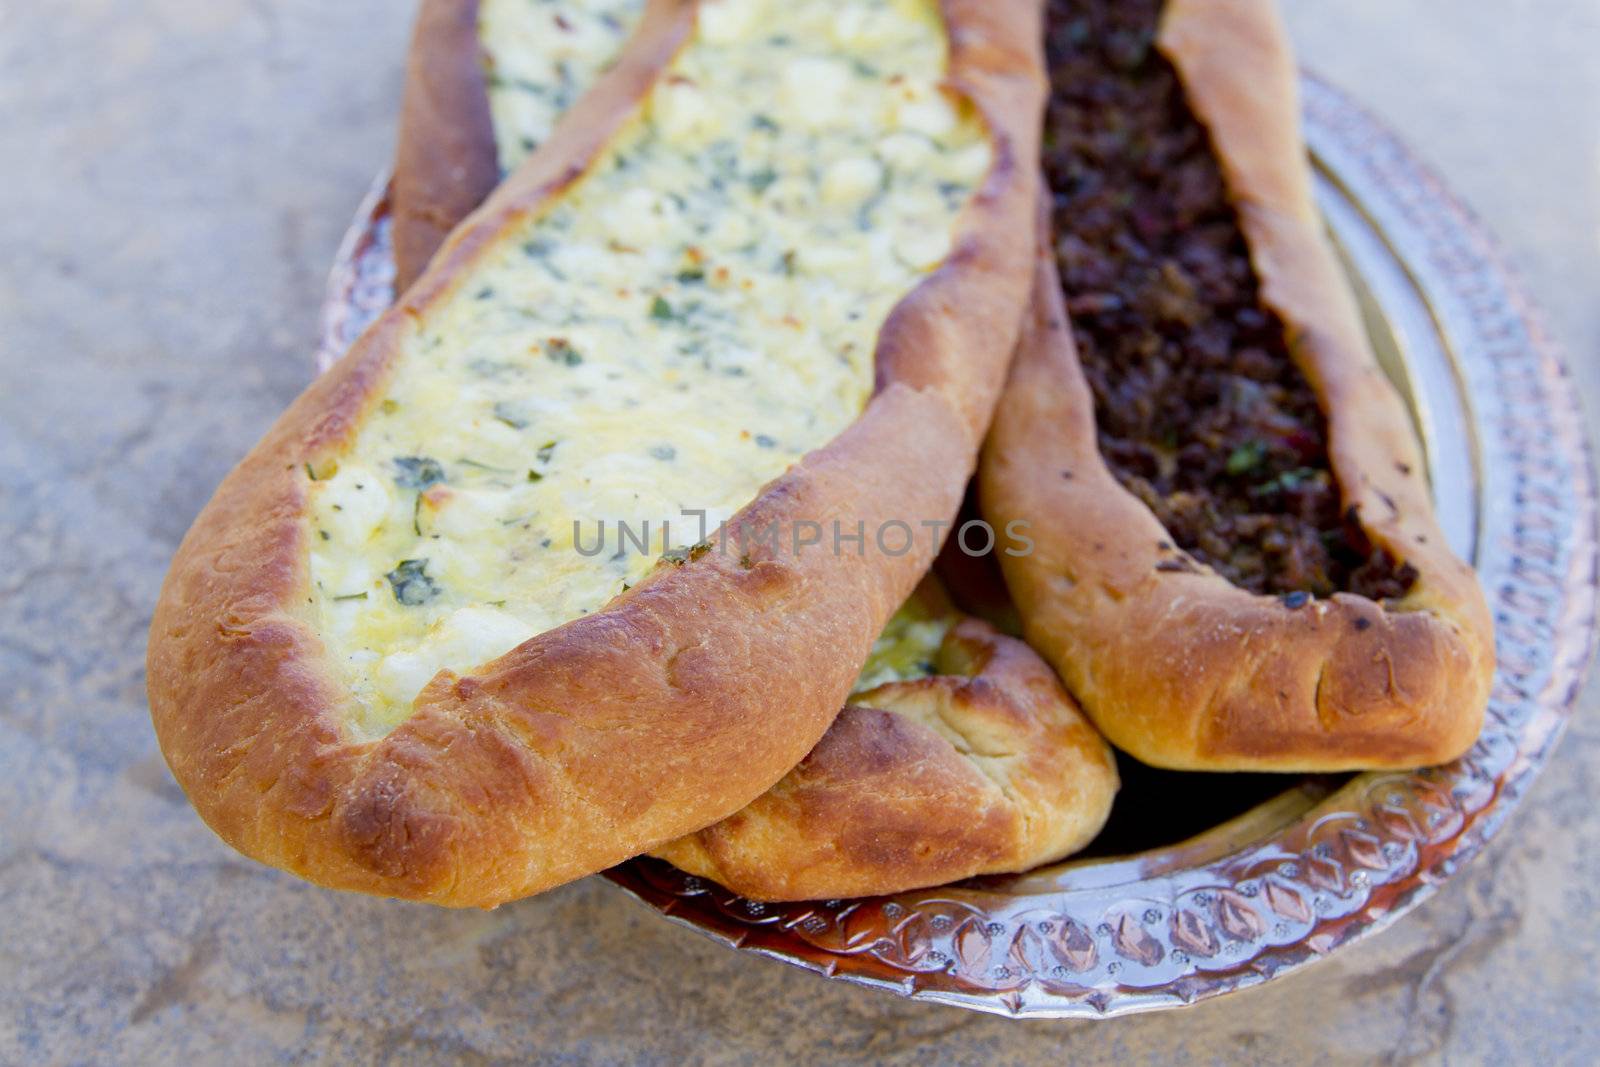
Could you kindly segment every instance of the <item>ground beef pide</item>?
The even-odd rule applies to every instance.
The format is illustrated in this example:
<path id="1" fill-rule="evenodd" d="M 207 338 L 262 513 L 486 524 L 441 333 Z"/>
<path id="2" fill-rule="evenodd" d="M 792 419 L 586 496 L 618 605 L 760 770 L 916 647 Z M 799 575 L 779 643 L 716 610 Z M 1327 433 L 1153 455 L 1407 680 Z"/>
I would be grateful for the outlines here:
<path id="1" fill-rule="evenodd" d="M 1044 163 L 1052 190 L 1056 252 L 1079 353 L 1095 398 L 1100 451 L 1119 481 L 1152 509 L 1180 547 L 1243 589 L 1292 597 L 1348 591 L 1376 599 L 1401 596 L 1417 572 L 1376 549 L 1342 511 L 1339 489 L 1329 470 L 1324 418 L 1309 385 L 1289 355 L 1283 325 L 1259 301 L 1255 275 L 1205 130 L 1188 108 L 1174 71 L 1154 46 L 1162 0 L 1051 0 L 1047 46 L 1054 87 L 1046 129 Z"/>

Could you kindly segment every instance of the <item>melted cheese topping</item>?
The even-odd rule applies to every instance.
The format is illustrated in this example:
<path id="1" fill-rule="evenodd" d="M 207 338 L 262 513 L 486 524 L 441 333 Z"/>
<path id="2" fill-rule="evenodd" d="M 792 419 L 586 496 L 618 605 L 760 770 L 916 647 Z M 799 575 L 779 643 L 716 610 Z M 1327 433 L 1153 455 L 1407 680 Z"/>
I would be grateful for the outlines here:
<path id="1" fill-rule="evenodd" d="M 479 0 L 479 34 L 487 60 L 488 97 L 502 171 L 509 172 L 550 135 L 561 116 L 612 62 L 642 16 L 646 0 Z"/>
<path id="2" fill-rule="evenodd" d="M 311 566 L 327 649 L 341 663 L 358 702 L 357 724 L 377 734 L 405 719 L 419 690 L 442 668 L 465 672 L 539 633 L 599 608 L 646 573 L 659 554 L 705 536 L 686 509 L 704 510 L 711 530 L 804 453 L 829 441 L 857 418 L 872 390 L 876 333 L 895 303 L 947 255 L 955 218 L 990 163 L 981 123 L 939 88 L 946 41 L 932 0 L 877 0 L 844 7 L 825 0 L 714 0 L 703 5 L 698 30 L 632 122 L 584 179 L 547 211 L 497 242 L 402 352 L 390 389 L 345 455 L 313 485 Z"/>
<path id="3" fill-rule="evenodd" d="M 901 606 L 877 639 L 853 689 L 853 693 L 860 693 L 890 682 L 910 681 L 933 676 L 937 671 L 937 654 L 946 636 L 958 619 L 953 611 L 932 609 L 919 598 L 914 597 Z"/>

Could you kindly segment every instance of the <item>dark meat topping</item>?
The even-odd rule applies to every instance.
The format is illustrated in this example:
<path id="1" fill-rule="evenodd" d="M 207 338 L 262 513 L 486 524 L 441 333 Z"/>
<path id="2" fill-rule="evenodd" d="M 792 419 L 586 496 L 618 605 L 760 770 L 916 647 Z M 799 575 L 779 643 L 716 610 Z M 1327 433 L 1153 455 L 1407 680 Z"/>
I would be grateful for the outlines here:
<path id="1" fill-rule="evenodd" d="M 1254 271 L 1206 132 L 1188 109 L 1174 72 L 1152 45 L 1162 5 L 1158 0 L 1051 0 L 1047 45 L 1054 89 L 1046 129 L 1045 165 L 1052 189 L 1057 258 L 1082 362 L 1095 397 L 1100 450 L 1117 478 L 1152 509 L 1180 547 L 1242 588 L 1258 593 L 1327 595 L 1344 590 L 1377 599 L 1401 596 L 1416 578 L 1415 570 L 1375 549 L 1342 507 L 1327 455 L 1325 421 L 1309 385 L 1290 357 L 1282 323 L 1261 305 Z"/>

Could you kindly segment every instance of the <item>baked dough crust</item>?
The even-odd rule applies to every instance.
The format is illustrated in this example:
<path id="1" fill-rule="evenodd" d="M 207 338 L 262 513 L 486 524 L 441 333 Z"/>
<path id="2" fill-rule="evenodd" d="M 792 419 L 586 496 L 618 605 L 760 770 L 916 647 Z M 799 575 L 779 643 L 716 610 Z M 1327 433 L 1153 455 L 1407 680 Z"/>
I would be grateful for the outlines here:
<path id="1" fill-rule="evenodd" d="M 982 508 L 991 521 L 1027 520 L 1037 549 L 1028 557 L 1001 559 L 1029 641 L 1051 661 L 1090 716 L 1113 743 L 1146 763 L 1174 769 L 1304 771 L 1407 767 L 1445 762 L 1463 754 L 1479 734 L 1494 667 L 1493 626 L 1472 568 L 1452 554 L 1433 514 L 1424 465 L 1404 407 L 1368 347 L 1356 304 L 1320 225 L 1298 122 L 1297 75 L 1284 28 L 1272 0 L 1170 0 L 1157 45 L 1175 68 L 1195 114 L 1208 130 L 1260 282 L 1261 300 L 1286 323 L 1292 356 L 1307 377 L 1327 418 L 1330 463 L 1344 499 L 1373 543 L 1413 566 L 1420 575 L 1404 598 L 1382 604 L 1346 593 L 1302 605 L 1241 590 L 1177 550 L 1151 511 L 1119 485 L 1097 452 L 1093 399 L 1076 357 L 1053 259 L 1041 251 L 1034 310 L 984 452 L 980 481 Z"/>
<path id="2" fill-rule="evenodd" d="M 931 563 L 931 546 L 920 543 L 904 554 L 785 553 L 761 542 L 661 566 L 605 608 L 539 635 L 464 677 L 442 671 L 417 698 L 414 714 L 380 741 L 353 737 L 344 712 L 350 698 L 322 647 L 308 603 L 307 473 L 348 444 L 380 396 L 401 348 L 506 228 L 547 206 L 590 165 L 643 98 L 692 30 L 693 6 L 668 0 L 653 4 L 620 59 L 549 138 L 445 243 L 422 276 L 329 372 L 311 385 L 222 483 L 181 544 L 154 614 L 147 665 L 153 719 L 165 758 L 206 822 L 239 851 L 324 885 L 457 906 L 492 906 L 593 872 L 722 819 L 766 791 L 806 755 L 836 716 L 874 639 Z M 809 520 L 855 525 L 953 516 L 1005 375 L 1031 282 L 1013 235 L 1031 231 L 1043 82 L 1038 5 L 1031 0 L 946 0 L 950 88 L 970 101 L 992 136 L 993 166 L 956 223 L 951 256 L 897 305 L 879 333 L 876 390 L 857 422 L 768 485 L 733 521 L 757 529 Z"/>
<path id="3" fill-rule="evenodd" d="M 407 61 L 391 199 L 397 293 L 403 293 L 421 273 L 450 232 L 490 194 L 501 179 L 495 144 L 478 24 L 479 0 L 422 0 Z"/>

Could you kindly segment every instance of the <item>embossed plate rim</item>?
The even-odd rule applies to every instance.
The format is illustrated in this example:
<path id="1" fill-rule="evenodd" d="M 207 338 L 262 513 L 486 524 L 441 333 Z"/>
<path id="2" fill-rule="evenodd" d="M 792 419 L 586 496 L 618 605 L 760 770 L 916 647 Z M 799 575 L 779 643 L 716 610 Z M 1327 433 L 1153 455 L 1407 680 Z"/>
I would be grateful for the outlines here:
<path id="1" fill-rule="evenodd" d="M 1594 474 L 1578 404 L 1557 350 L 1497 247 L 1479 222 L 1389 129 L 1335 88 L 1309 74 L 1302 83 L 1308 131 L 1329 222 L 1379 304 L 1408 321 L 1394 325 L 1407 381 L 1453 382 L 1449 398 L 1430 393 L 1419 414 L 1431 462 L 1474 484 L 1441 496 L 1441 512 L 1458 547 L 1473 550 L 1496 617 L 1502 663 L 1484 736 L 1466 758 L 1448 767 L 1412 773 L 1360 775 L 1285 825 L 1245 845 L 1216 849 L 1206 862 L 1150 874 L 1153 858 L 1181 848 L 1067 864 L 1039 872 L 869 900 L 766 905 L 745 901 L 654 860 L 634 860 L 604 873 L 608 879 L 670 919 L 729 945 L 841 980 L 921 999 L 1010 1016 L 1101 1017 L 1180 1006 L 1267 981 L 1380 930 L 1429 896 L 1498 831 L 1559 738 L 1595 644 L 1596 509 Z M 325 368 L 392 298 L 385 174 L 360 207 L 330 275 L 318 368 Z M 1453 443 L 1469 448 L 1464 464 L 1446 452 Z M 1454 416 L 1438 405 L 1447 399 L 1460 405 Z"/>

